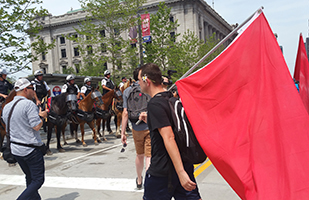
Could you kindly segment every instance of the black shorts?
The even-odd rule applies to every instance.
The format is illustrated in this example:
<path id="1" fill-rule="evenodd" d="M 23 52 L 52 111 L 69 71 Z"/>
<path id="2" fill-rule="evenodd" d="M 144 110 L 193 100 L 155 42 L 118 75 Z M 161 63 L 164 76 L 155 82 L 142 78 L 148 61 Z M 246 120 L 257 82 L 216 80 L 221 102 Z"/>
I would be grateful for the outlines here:
<path id="1" fill-rule="evenodd" d="M 168 185 L 169 181 L 168 177 L 156 177 L 146 173 L 145 181 L 144 186 L 144 194 L 143 199 L 146 200 L 168 200 L 172 199 L 173 196 L 175 200 L 197 200 L 201 199 L 198 189 L 198 187 L 191 191 L 187 191 L 181 186 L 180 182 L 176 173 L 174 173 L 173 172 L 171 181 L 172 189 L 169 190 Z M 196 183 L 196 181 L 193 174 L 194 169 L 193 165 L 185 165 L 185 169 L 187 172 L 191 180 Z"/>

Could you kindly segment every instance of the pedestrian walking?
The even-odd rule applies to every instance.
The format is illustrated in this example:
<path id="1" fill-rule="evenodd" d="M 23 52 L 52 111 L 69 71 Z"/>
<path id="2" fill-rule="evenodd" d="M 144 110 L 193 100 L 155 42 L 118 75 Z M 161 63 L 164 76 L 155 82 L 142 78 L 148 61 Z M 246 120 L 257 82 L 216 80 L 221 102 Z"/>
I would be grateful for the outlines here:
<path id="1" fill-rule="evenodd" d="M 4 107 L 3 112 L 3 119 L 7 128 L 7 132 L 9 132 L 11 151 L 25 175 L 27 187 L 17 199 L 20 200 L 39 200 L 41 198 L 38 192 L 39 188 L 44 184 L 44 175 L 45 171 L 43 153 L 37 148 L 21 145 L 15 143 L 30 144 L 37 146 L 41 146 L 43 143 L 41 139 L 39 130 L 43 124 L 43 120 L 47 117 L 47 112 L 39 110 L 38 108 L 32 100 L 35 94 L 33 85 L 31 84 L 29 80 L 23 78 L 16 81 L 14 88 L 16 92 L 16 95 L 13 100 Z M 10 117 L 9 114 L 14 104 L 16 104 Z"/>
<path id="2" fill-rule="evenodd" d="M 143 122 L 137 125 L 135 123 L 136 121 L 132 121 L 132 133 L 134 141 L 136 153 L 135 165 L 137 174 L 136 183 L 137 189 L 142 189 L 143 182 L 142 174 L 144 166 L 144 159 L 145 161 L 145 170 L 146 172 L 150 164 L 151 152 L 151 144 L 149 130 L 147 124 Z M 131 106 L 138 108 L 132 111 L 137 111 L 142 109 L 143 105 L 145 105 L 145 109 L 142 111 L 146 111 L 147 107 L 147 103 L 150 97 L 143 98 L 143 95 L 147 95 L 141 93 L 139 84 L 136 81 L 133 85 L 124 90 L 123 95 L 123 109 L 122 118 L 121 139 L 123 144 L 127 144 L 126 143 L 127 138 L 125 133 L 129 117 L 128 111 L 128 107 L 134 102 L 136 102 L 136 106 Z M 138 67 L 133 73 L 134 80 L 137 80 L 138 76 Z M 134 92 L 137 91 L 137 94 L 134 98 Z M 136 99 L 138 97 L 140 101 Z M 129 103 L 128 101 L 133 101 Z M 129 110 L 130 112 L 130 107 Z"/>
<path id="3" fill-rule="evenodd" d="M 173 197 L 176 199 L 188 199 L 197 200 L 201 199 L 195 179 L 193 174 L 194 170 L 193 164 L 183 163 L 174 136 L 172 125 L 171 111 L 168 99 L 173 96 L 169 91 L 165 91 L 162 86 L 162 75 L 160 69 L 157 65 L 151 63 L 142 66 L 139 71 L 138 79 L 142 92 L 148 94 L 152 97 L 148 104 L 147 112 L 142 112 L 139 118 L 147 123 L 150 131 L 151 143 L 151 163 L 146 173 L 143 200 L 169 200 Z"/>

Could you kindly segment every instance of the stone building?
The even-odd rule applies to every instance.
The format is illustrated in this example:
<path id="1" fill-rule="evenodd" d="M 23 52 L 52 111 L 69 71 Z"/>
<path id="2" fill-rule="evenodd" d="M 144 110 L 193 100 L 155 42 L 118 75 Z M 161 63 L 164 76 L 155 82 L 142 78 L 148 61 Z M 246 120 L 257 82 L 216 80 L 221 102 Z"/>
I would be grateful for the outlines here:
<path id="1" fill-rule="evenodd" d="M 38 61 L 34 61 L 32 64 L 33 71 L 41 68 L 47 73 L 51 73 L 58 72 L 62 73 L 64 68 L 71 67 L 77 71 L 82 61 L 82 59 L 77 49 L 78 44 L 63 37 L 66 35 L 72 35 L 76 37 L 81 37 L 75 33 L 74 27 L 78 27 L 79 22 L 86 17 L 86 12 L 81 9 L 70 11 L 65 14 L 57 16 L 52 16 L 51 14 L 39 20 L 43 24 L 43 28 L 40 33 L 41 39 L 43 39 L 45 43 L 50 43 L 55 39 L 55 47 L 47 53 L 39 57 Z M 229 24 L 213 9 L 203 0 L 165 0 L 166 5 L 171 8 L 171 16 L 170 20 L 177 20 L 180 25 L 175 32 L 182 34 L 188 30 L 194 31 L 201 40 L 205 40 L 215 32 L 216 34 L 216 39 L 222 39 L 232 31 L 233 27 Z M 157 12 L 158 4 L 163 0 L 148 0 L 148 2 L 143 5 L 143 10 L 147 10 L 149 14 Z M 123 39 L 128 39 L 128 33 L 122 33 Z M 111 68 L 110 64 L 106 63 L 104 67 L 107 69 Z"/>

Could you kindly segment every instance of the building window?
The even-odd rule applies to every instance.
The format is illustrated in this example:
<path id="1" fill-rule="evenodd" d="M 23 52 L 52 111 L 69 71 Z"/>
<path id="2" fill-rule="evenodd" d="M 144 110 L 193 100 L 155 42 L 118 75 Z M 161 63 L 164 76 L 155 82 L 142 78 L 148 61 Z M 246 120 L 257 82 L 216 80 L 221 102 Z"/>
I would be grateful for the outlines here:
<path id="1" fill-rule="evenodd" d="M 65 72 L 67 68 L 67 66 L 66 65 L 62 65 L 62 69 L 64 73 Z"/>
<path id="2" fill-rule="evenodd" d="M 86 40 L 91 40 L 91 36 L 86 36 Z"/>
<path id="3" fill-rule="evenodd" d="M 72 37 L 73 37 L 73 41 L 76 42 L 77 42 L 78 35 L 77 34 L 73 34 Z"/>
<path id="4" fill-rule="evenodd" d="M 88 55 L 92 54 L 93 52 L 92 46 L 90 45 L 88 45 L 87 48 Z"/>
<path id="5" fill-rule="evenodd" d="M 79 56 L 79 48 L 78 47 L 74 47 L 74 56 Z"/>
<path id="6" fill-rule="evenodd" d="M 65 44 L 65 37 L 60 37 L 60 44 Z"/>
<path id="7" fill-rule="evenodd" d="M 42 52 L 42 60 L 45 61 L 46 59 L 46 53 L 44 52 Z"/>
<path id="8" fill-rule="evenodd" d="M 172 16 L 171 15 L 169 19 L 171 23 L 172 21 L 174 24 L 174 17 Z"/>
<path id="9" fill-rule="evenodd" d="M 136 48 L 136 43 L 132 44 L 131 45 L 132 48 Z"/>
<path id="10" fill-rule="evenodd" d="M 101 44 L 101 52 L 103 53 L 107 52 L 107 48 L 106 44 L 102 43 Z"/>
<path id="11" fill-rule="evenodd" d="M 61 58 L 66 58 L 66 49 L 61 49 Z"/>
<path id="12" fill-rule="evenodd" d="M 120 32 L 118 28 L 114 28 L 114 34 L 115 36 L 119 36 L 120 34 Z"/>
<path id="13" fill-rule="evenodd" d="M 102 37 L 106 37 L 105 32 L 105 30 L 101 30 L 100 33 L 101 38 Z"/>
<path id="14" fill-rule="evenodd" d="M 170 33 L 171 39 L 174 43 L 176 40 L 175 36 L 175 32 L 172 32 Z"/>
<path id="15" fill-rule="evenodd" d="M 46 74 L 46 68 L 42 68 L 43 72 L 43 74 Z"/>
<path id="16" fill-rule="evenodd" d="M 79 73 L 80 69 L 80 64 L 76 63 L 78 64 L 75 64 L 76 73 Z"/>
<path id="17" fill-rule="evenodd" d="M 107 70 L 107 62 L 105 62 L 103 66 L 104 66 L 103 69 L 104 67 L 104 71 Z"/>

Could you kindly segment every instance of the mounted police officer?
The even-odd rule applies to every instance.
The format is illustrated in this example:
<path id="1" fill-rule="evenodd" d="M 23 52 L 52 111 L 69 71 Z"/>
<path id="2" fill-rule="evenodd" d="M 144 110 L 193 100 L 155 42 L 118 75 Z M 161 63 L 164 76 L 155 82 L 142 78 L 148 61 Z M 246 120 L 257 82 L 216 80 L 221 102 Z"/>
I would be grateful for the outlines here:
<path id="1" fill-rule="evenodd" d="M 115 89 L 115 85 L 111 79 L 109 78 L 111 77 L 110 72 L 111 71 L 107 70 L 104 72 L 104 76 L 105 76 L 102 80 L 101 84 L 102 84 L 103 91 L 102 96 L 106 94 L 106 93 Z M 110 125 L 111 120 L 111 116 L 109 116 L 106 121 L 107 132 L 108 131 L 111 135 L 112 131 Z M 116 125 L 117 122 L 117 116 L 114 116 L 114 121 Z"/>
<path id="2" fill-rule="evenodd" d="M 110 80 L 111 75 L 109 70 L 106 70 L 104 73 L 104 78 L 103 78 L 101 83 L 102 85 L 103 90 L 103 94 L 101 95 L 105 95 L 108 92 L 113 90 L 114 88 L 115 90 L 115 85 L 111 79 Z"/>
<path id="3" fill-rule="evenodd" d="M 4 101 L 4 100 L 7 96 L 8 95 L 8 91 L 13 89 L 13 85 L 9 82 L 6 79 L 8 73 L 7 72 L 5 69 L 0 69 L 0 102 Z"/>
<path id="4" fill-rule="evenodd" d="M 71 94 L 75 94 L 77 95 L 77 99 L 81 98 L 80 97 L 80 91 L 78 87 L 74 82 L 75 82 L 75 76 L 72 74 L 71 74 L 66 77 L 66 83 L 62 86 L 61 93 L 69 92 L 67 93 Z"/>
<path id="5" fill-rule="evenodd" d="M 41 70 L 36 70 L 34 73 L 35 79 L 32 81 L 31 82 L 34 87 L 35 93 L 34 97 L 37 105 L 40 105 L 44 97 L 49 96 L 51 96 L 51 92 L 49 87 L 45 81 L 43 81 L 43 71 Z"/>
<path id="6" fill-rule="evenodd" d="M 87 77 L 85 78 L 84 79 L 84 86 L 81 87 L 81 94 L 84 99 L 90 92 L 91 94 L 91 88 L 92 90 L 91 83 L 91 77 Z"/>

